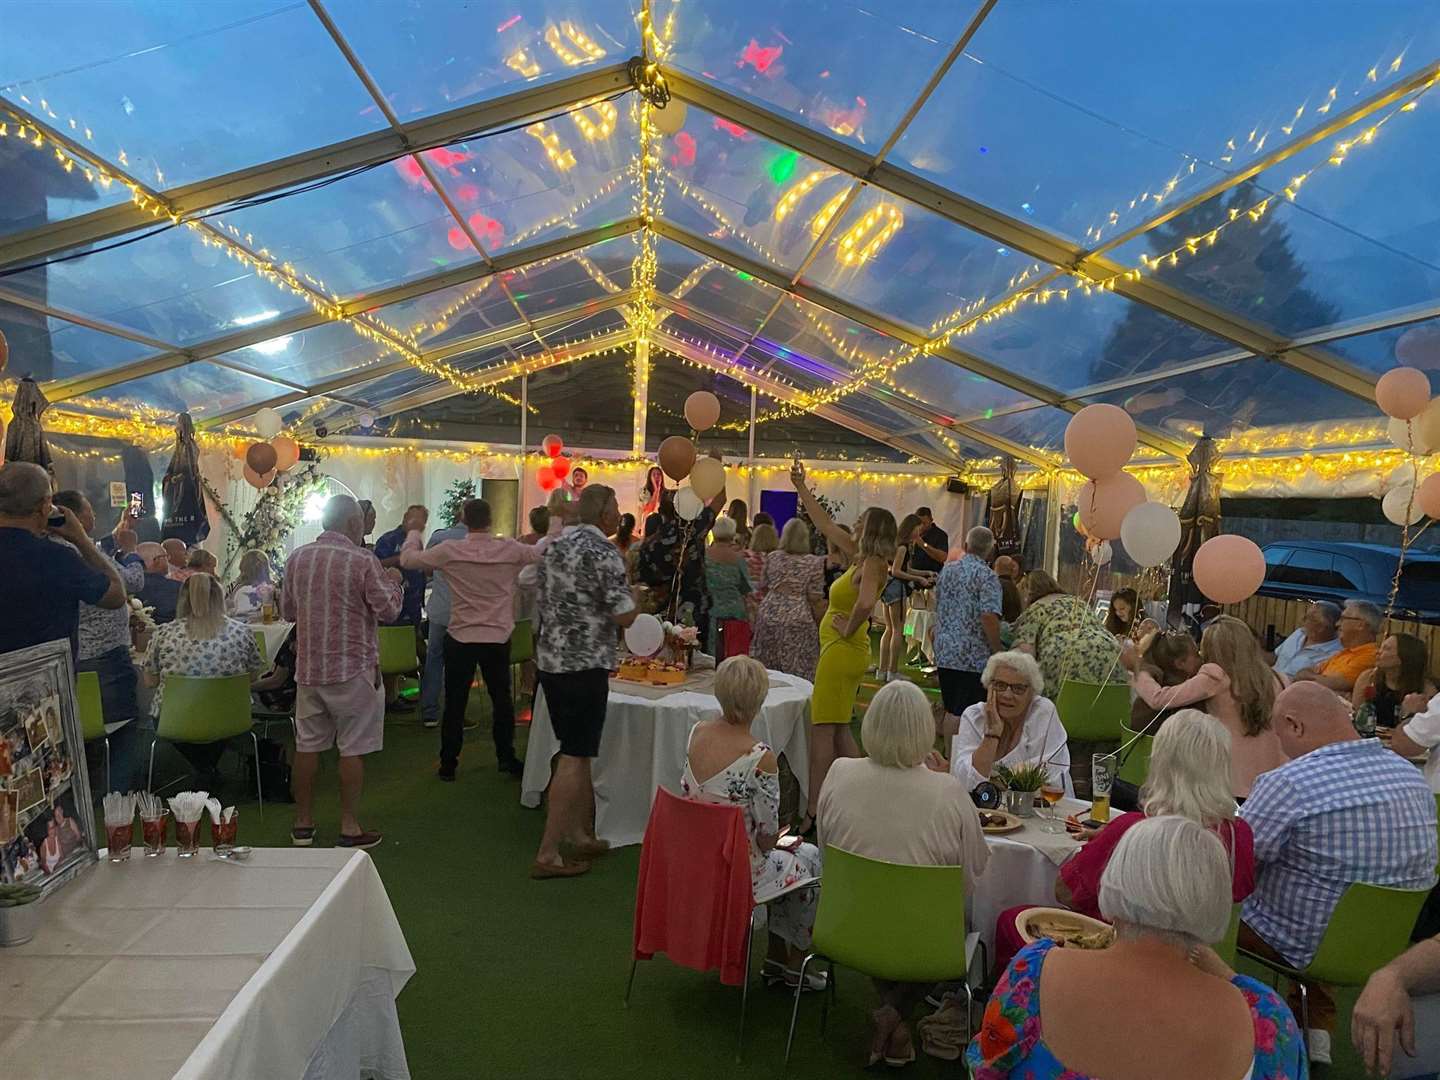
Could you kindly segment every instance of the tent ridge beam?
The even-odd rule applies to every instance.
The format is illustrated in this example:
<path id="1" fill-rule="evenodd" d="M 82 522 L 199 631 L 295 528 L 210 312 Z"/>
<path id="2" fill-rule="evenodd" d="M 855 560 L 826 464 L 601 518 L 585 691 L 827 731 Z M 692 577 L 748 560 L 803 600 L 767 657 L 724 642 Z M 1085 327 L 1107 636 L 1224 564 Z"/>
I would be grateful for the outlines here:
<path id="1" fill-rule="evenodd" d="M 389 128 L 160 192 L 160 196 L 177 213 L 187 216 L 228 204 L 404 156 L 415 147 L 434 147 L 507 126 L 532 116 L 565 108 L 630 87 L 630 80 L 623 61 L 404 124 L 398 131 Z M 14 235 L 0 245 L 0 266 L 42 259 L 77 246 L 99 242 L 155 223 L 153 215 L 127 202 Z M 0 109 L 10 105 L 0 98 Z"/>

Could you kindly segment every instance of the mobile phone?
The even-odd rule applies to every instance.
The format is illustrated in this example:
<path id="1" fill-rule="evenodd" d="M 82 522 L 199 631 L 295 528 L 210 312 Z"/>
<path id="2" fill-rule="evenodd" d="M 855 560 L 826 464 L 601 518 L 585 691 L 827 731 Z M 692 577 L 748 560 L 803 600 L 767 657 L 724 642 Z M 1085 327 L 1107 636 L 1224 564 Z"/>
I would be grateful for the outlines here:
<path id="1" fill-rule="evenodd" d="M 129 516 L 137 518 L 142 516 L 144 507 L 144 498 L 142 492 L 131 492 L 128 510 Z"/>
<path id="2" fill-rule="evenodd" d="M 801 837 L 792 833 L 787 825 L 781 832 L 777 838 L 775 846 L 783 849 L 793 847 L 801 841 Z"/>
<path id="3" fill-rule="evenodd" d="M 66 518 L 63 512 L 54 509 L 47 519 L 48 526 L 54 528 L 59 528 L 64 526 L 66 522 Z"/>

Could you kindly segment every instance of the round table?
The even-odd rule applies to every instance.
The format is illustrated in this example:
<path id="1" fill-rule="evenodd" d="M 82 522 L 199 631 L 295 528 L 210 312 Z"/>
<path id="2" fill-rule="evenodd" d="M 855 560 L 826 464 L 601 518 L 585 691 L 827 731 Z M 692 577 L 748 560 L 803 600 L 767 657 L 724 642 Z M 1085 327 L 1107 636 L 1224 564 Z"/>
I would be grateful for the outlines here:
<path id="1" fill-rule="evenodd" d="M 697 722 L 719 715 L 719 704 L 713 693 L 686 690 L 683 685 L 668 691 L 626 683 L 612 678 L 602 739 L 592 773 L 596 799 L 596 835 L 616 846 L 636 844 L 642 841 L 655 791 L 660 786 L 677 794 L 690 732 Z M 808 789 L 809 703 L 813 684 L 801 678 L 770 671 L 771 688 L 752 728 L 756 738 L 769 744 L 777 755 L 784 754 L 805 799 Z M 522 782 L 521 803 L 528 807 L 538 807 L 551 776 L 551 760 L 559 751 L 542 690 L 536 696 Z"/>

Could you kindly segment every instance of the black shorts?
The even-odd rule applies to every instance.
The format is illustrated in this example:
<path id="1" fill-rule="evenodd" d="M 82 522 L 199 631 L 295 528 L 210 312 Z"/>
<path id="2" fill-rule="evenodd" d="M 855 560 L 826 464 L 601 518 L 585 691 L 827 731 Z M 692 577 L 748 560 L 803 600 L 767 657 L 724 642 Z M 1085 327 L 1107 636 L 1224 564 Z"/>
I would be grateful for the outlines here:
<path id="1" fill-rule="evenodd" d="M 560 744 L 560 753 L 573 757 L 592 758 L 597 757 L 608 703 L 609 671 L 599 668 L 571 672 L 551 673 L 542 670 L 538 672 L 538 680 L 544 693 L 553 731 Z"/>
<path id="2" fill-rule="evenodd" d="M 958 716 L 968 707 L 984 700 L 986 695 L 982 685 L 980 673 L 940 667 L 937 671 L 943 702 L 947 713 Z"/>

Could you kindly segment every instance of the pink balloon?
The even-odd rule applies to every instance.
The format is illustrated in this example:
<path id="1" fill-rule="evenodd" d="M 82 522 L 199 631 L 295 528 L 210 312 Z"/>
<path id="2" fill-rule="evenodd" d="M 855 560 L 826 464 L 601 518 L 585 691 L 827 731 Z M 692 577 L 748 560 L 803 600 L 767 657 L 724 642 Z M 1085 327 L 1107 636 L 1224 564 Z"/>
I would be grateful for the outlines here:
<path id="1" fill-rule="evenodd" d="M 1092 480 L 1108 477 L 1122 470 L 1136 451 L 1137 440 L 1134 422 L 1122 408 L 1108 404 L 1093 404 L 1082 409 L 1072 417 L 1066 429 L 1064 440 L 1066 454 L 1075 469 Z"/>
<path id="2" fill-rule="evenodd" d="M 1427 477 L 1418 487 L 1416 493 L 1416 498 L 1421 510 L 1429 517 L 1440 520 L 1440 473 L 1436 473 Z"/>
<path id="3" fill-rule="evenodd" d="M 1253 541 L 1239 535 L 1223 534 L 1214 537 L 1202 544 L 1196 553 L 1193 562 L 1193 577 L 1196 585 L 1205 596 L 1218 604 L 1233 604 L 1242 602 L 1252 596 L 1264 581 L 1266 568 L 1263 552 Z"/>
<path id="4" fill-rule="evenodd" d="M 1430 402 L 1430 386 L 1428 377 L 1424 372 L 1412 367 L 1397 367 L 1387 372 L 1378 380 L 1375 390 L 1376 401 L 1381 410 L 1390 417 L 1401 420 L 1410 420 L 1420 415 Z"/>
<path id="5" fill-rule="evenodd" d="M 1120 538 L 1124 519 L 1131 509 L 1148 500 L 1144 488 L 1136 478 L 1126 472 L 1117 472 L 1098 480 L 1091 480 L 1081 490 L 1079 502 L 1079 515 L 1087 535 L 1097 540 L 1116 540 Z"/>

